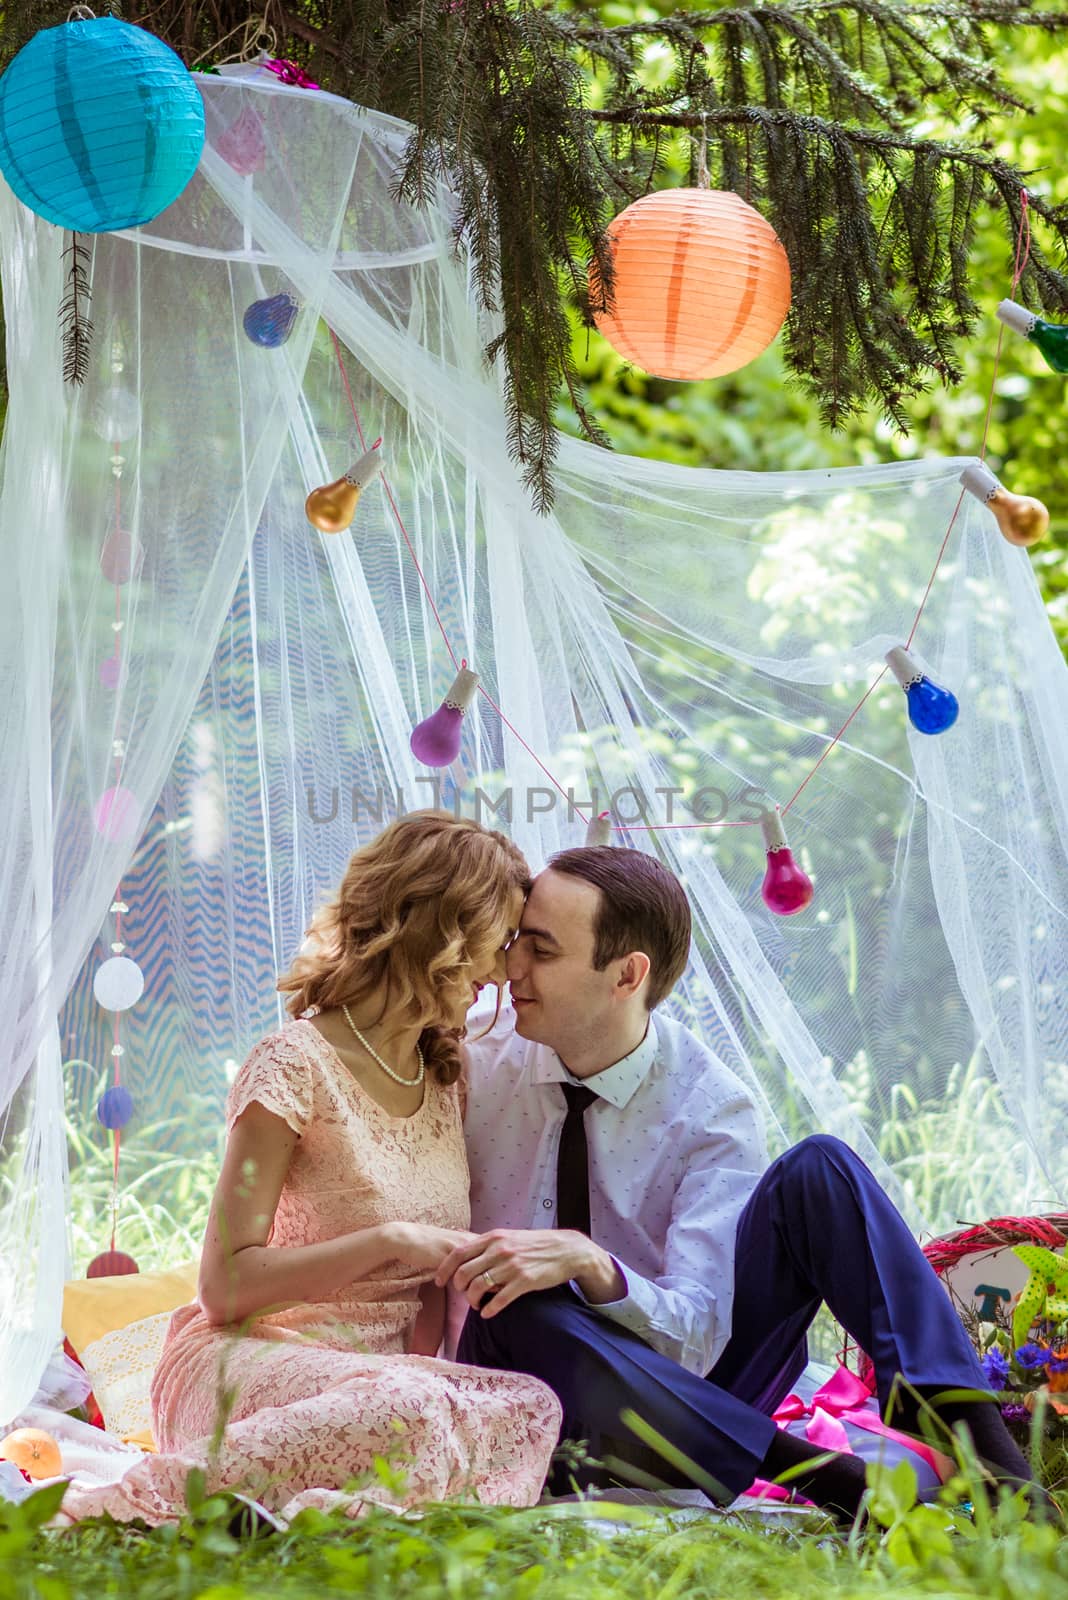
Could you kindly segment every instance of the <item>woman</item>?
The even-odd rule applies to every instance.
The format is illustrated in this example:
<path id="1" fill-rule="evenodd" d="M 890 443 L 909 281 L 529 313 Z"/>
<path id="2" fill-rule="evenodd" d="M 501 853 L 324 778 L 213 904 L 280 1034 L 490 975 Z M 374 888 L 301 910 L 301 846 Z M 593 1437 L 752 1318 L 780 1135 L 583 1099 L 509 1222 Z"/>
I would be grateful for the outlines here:
<path id="1" fill-rule="evenodd" d="M 73 1519 L 101 1512 L 158 1523 L 182 1514 L 189 1467 L 203 1466 L 208 1490 L 238 1488 L 288 1517 L 304 1506 L 343 1504 L 353 1514 L 368 1500 L 405 1505 L 464 1494 L 488 1503 L 522 1505 L 536 1502 L 560 1428 L 559 1404 L 549 1389 L 530 1376 L 464 1367 L 435 1359 L 443 1328 L 444 1296 L 432 1283 L 438 1263 L 469 1234 L 468 1176 L 457 1085 L 465 1014 L 483 985 L 503 982 L 503 955 L 521 915 L 529 868 L 504 835 L 442 812 L 422 812 L 400 819 L 352 857 L 337 895 L 315 918 L 313 935 L 280 983 L 292 1020 L 256 1046 L 233 1082 L 227 1105 L 227 1143 L 202 1255 L 198 1302 L 175 1312 L 151 1390 L 160 1454 L 138 1461 L 119 1483 L 99 1490 L 70 1485 L 62 1509 Z M 404 1477 L 375 1473 L 375 1458 L 388 1458 Z M 356 1478 L 362 1485 L 341 1498 L 337 1492 Z"/>

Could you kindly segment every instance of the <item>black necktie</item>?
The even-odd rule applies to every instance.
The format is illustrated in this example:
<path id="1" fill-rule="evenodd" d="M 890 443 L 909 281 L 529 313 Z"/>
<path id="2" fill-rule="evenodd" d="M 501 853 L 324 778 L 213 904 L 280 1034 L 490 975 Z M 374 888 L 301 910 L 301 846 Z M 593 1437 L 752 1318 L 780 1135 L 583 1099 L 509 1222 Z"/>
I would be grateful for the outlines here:
<path id="1" fill-rule="evenodd" d="M 590 1235 L 590 1210 L 587 1143 L 584 1116 L 587 1107 L 598 1098 L 596 1092 L 583 1085 L 562 1082 L 560 1086 L 567 1103 L 567 1110 L 560 1137 L 557 1174 L 557 1227 L 575 1229 Z"/>

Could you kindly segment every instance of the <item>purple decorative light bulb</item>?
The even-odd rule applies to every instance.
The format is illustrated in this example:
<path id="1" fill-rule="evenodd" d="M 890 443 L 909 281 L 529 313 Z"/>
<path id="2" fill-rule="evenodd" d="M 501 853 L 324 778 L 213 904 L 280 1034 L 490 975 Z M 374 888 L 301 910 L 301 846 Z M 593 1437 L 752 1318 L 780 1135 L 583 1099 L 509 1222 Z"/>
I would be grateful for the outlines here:
<path id="1" fill-rule="evenodd" d="M 124 1086 L 116 1085 L 104 1091 L 97 1105 L 97 1117 L 104 1127 L 112 1130 L 124 1127 L 132 1118 L 134 1111 L 134 1104 L 130 1093 Z"/>
<path id="2" fill-rule="evenodd" d="M 441 767 L 448 766 L 459 754 L 463 718 L 476 693 L 479 679 L 478 675 L 468 670 L 465 664 L 458 673 L 443 702 L 433 714 L 418 724 L 411 734 L 410 745 L 413 753 L 418 760 L 429 766 Z"/>
<path id="3" fill-rule="evenodd" d="M 254 301 L 246 310 L 243 317 L 243 328 L 250 341 L 263 348 L 278 348 L 288 340 L 300 309 L 298 301 L 289 293 L 281 293 L 275 296 Z"/>

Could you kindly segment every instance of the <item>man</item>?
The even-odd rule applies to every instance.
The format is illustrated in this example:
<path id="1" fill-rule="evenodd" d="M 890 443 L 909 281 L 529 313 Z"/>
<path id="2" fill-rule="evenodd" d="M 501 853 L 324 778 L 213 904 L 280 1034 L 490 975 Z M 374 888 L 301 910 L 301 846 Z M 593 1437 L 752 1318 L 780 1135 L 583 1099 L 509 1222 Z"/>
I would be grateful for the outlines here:
<path id="1" fill-rule="evenodd" d="M 690 944 L 690 908 L 676 879 L 645 853 L 610 846 L 563 851 L 535 881 L 507 961 L 513 1015 L 482 1039 L 469 1040 L 470 1074 L 465 1125 L 472 1175 L 472 1225 L 481 1235 L 449 1256 L 437 1274 L 470 1304 L 457 1349 L 458 1360 L 531 1372 L 551 1385 L 564 1405 L 564 1438 L 586 1441 L 592 1458 L 660 1482 L 693 1484 L 691 1462 L 718 1498 L 730 1499 L 758 1477 L 779 1478 L 843 1517 L 855 1516 L 866 1484 L 860 1458 L 831 1454 L 777 1429 L 770 1414 L 805 1366 L 807 1330 L 822 1300 L 874 1361 L 880 1402 L 897 1427 L 919 1433 L 921 1413 L 969 1427 L 978 1454 L 996 1478 L 1019 1484 L 1032 1476 L 1009 1436 L 950 1301 L 895 1208 L 858 1157 L 836 1138 L 809 1138 L 767 1167 L 761 1122 L 744 1084 L 685 1028 L 656 1012 L 684 971 Z M 586 1469 L 577 1481 L 607 1483 L 607 1472 Z"/>

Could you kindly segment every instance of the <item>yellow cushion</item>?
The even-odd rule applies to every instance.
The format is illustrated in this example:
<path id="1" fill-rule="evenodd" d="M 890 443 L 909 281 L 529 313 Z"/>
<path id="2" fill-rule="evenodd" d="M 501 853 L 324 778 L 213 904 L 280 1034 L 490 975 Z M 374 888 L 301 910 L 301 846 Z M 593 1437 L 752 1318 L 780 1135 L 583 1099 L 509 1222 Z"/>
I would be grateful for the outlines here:
<path id="1" fill-rule="evenodd" d="M 71 1280 L 64 1285 L 62 1331 L 80 1357 L 87 1346 L 109 1333 L 156 1314 L 171 1311 L 195 1299 L 199 1266 L 196 1260 L 167 1270 L 110 1277 Z"/>
<path id="2" fill-rule="evenodd" d="M 153 1433 L 151 1429 L 145 1429 L 129 1435 L 123 1439 L 123 1443 L 138 1445 L 146 1452 L 157 1453 L 157 1447 Z"/>
<path id="3" fill-rule="evenodd" d="M 167 1330 L 173 1311 L 166 1310 L 138 1320 L 126 1326 L 106 1333 L 86 1346 L 81 1353 L 81 1359 L 108 1431 L 128 1443 L 136 1443 L 147 1449 L 154 1449 L 150 1388 L 155 1369 L 162 1353 Z"/>

